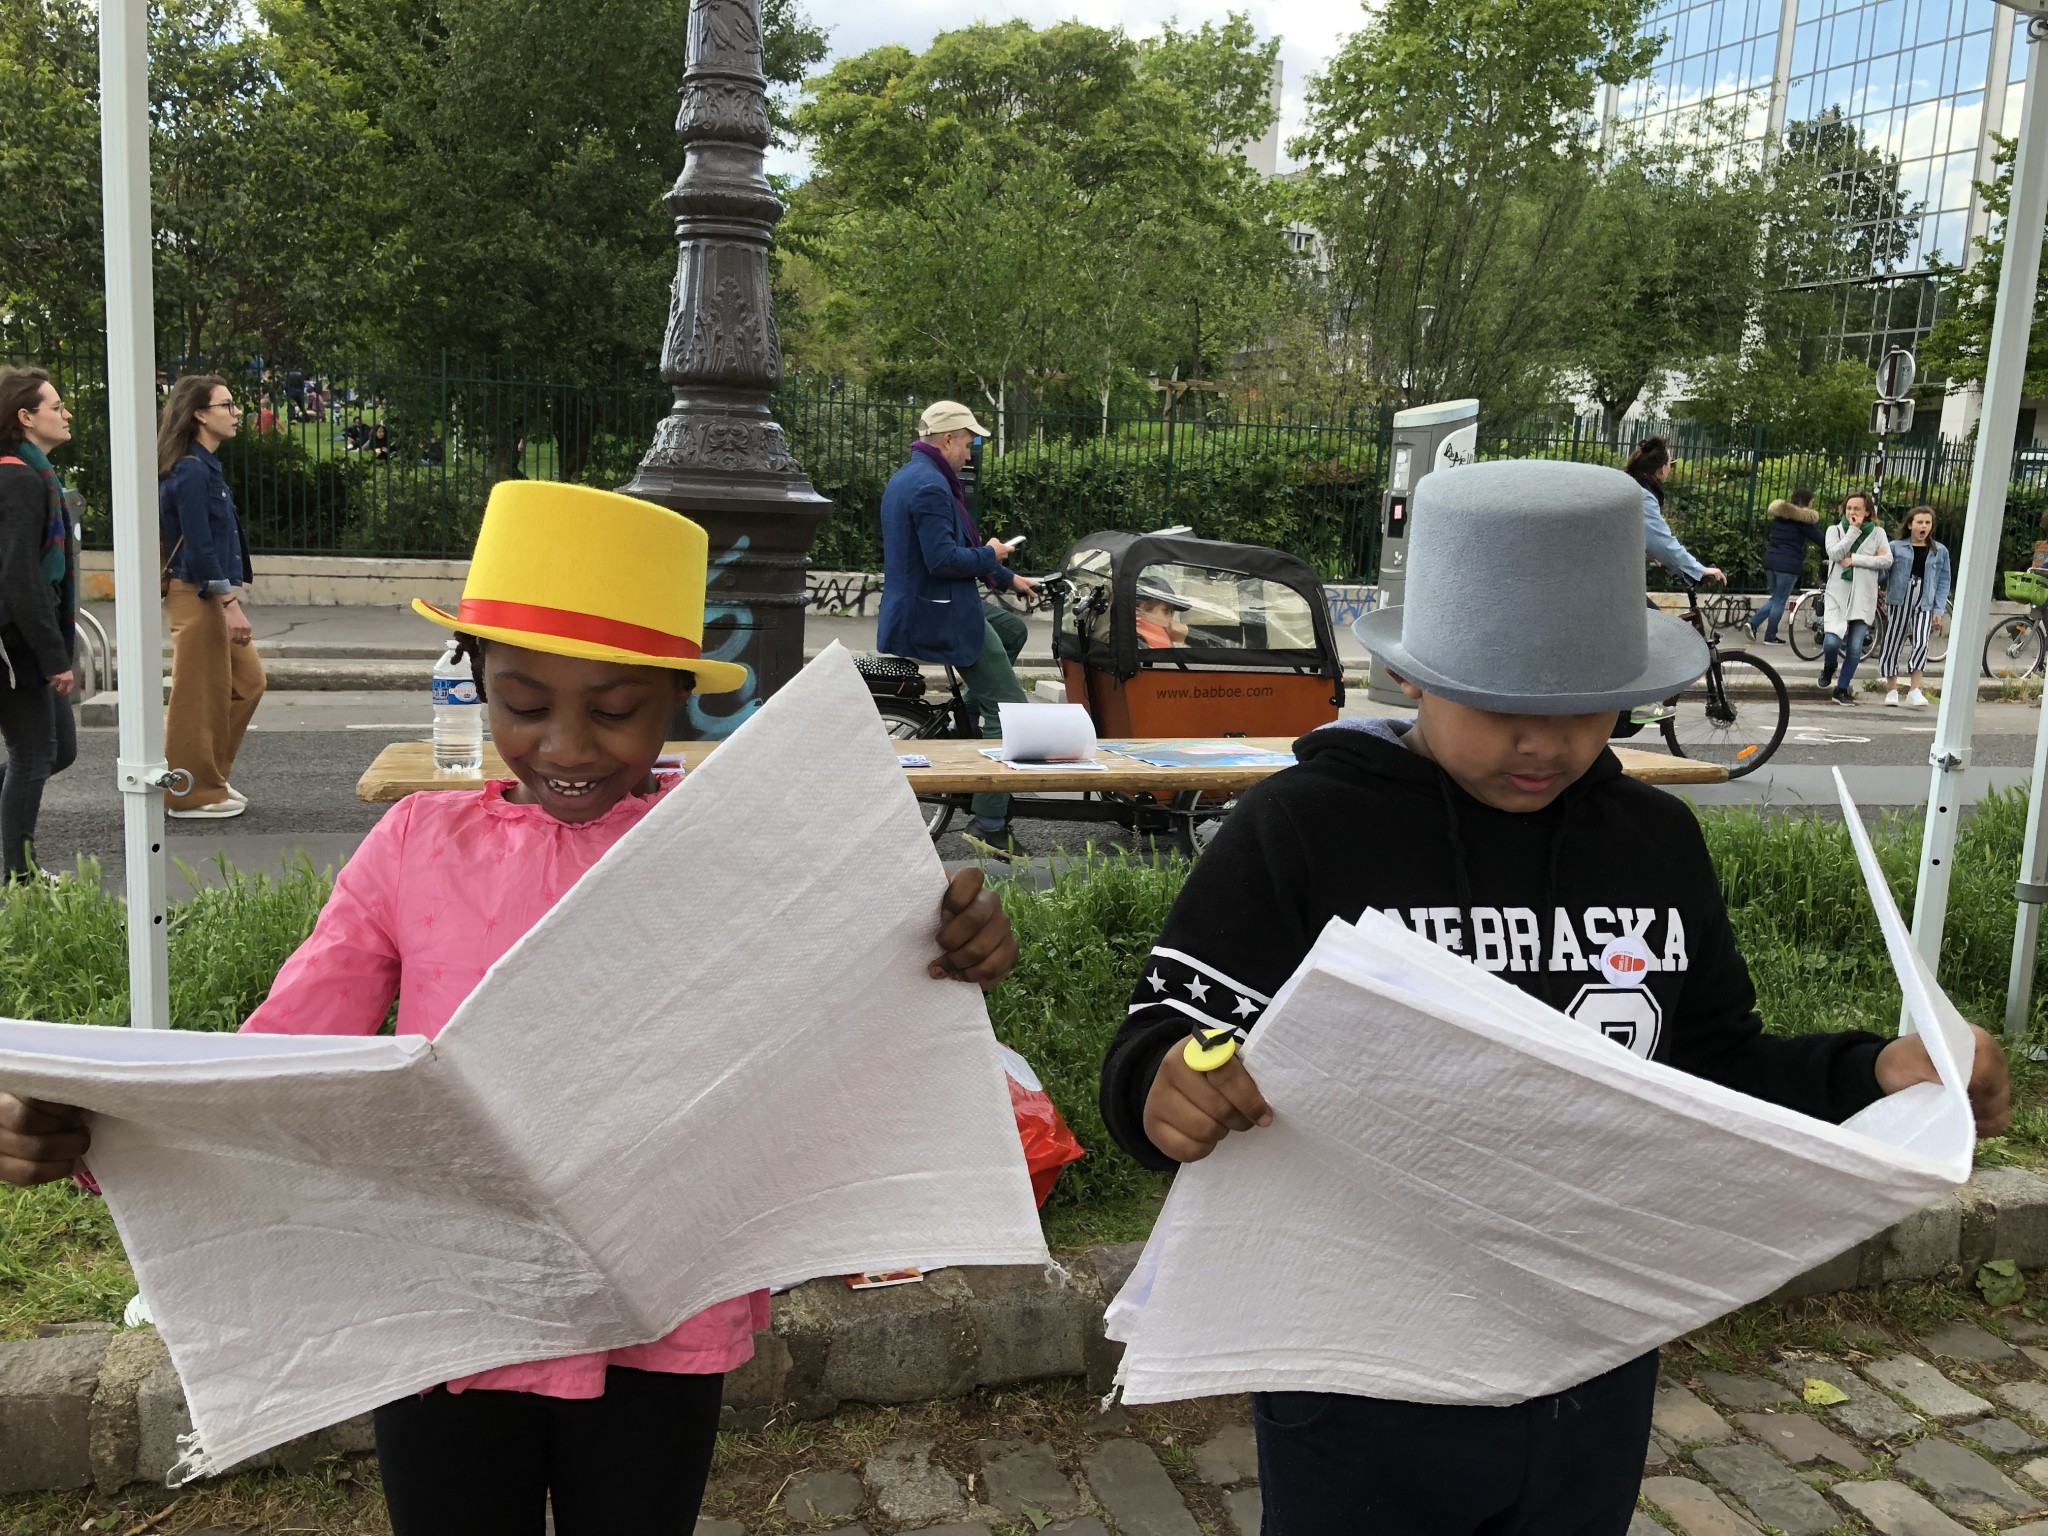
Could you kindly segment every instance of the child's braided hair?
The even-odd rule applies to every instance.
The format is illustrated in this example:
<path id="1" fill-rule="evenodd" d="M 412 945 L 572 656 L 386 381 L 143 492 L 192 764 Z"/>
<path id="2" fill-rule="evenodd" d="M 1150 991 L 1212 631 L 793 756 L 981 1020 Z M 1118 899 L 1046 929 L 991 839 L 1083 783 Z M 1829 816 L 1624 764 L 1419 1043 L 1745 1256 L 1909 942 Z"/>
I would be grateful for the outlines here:
<path id="1" fill-rule="evenodd" d="M 484 642 L 481 637 L 465 632 L 457 631 L 454 638 L 457 652 L 467 660 L 479 703 L 488 703 L 484 680 Z M 679 692 L 686 694 L 694 690 L 694 674 L 686 670 L 677 670 L 676 675 L 679 680 Z"/>

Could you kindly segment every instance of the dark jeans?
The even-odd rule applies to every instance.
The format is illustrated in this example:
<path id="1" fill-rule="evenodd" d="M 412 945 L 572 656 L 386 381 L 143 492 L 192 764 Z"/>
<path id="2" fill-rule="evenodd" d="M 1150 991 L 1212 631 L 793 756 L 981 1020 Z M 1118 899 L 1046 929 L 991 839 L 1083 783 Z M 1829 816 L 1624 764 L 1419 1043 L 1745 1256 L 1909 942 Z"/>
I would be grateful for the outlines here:
<path id="1" fill-rule="evenodd" d="M 1840 676 L 1835 685 L 1837 693 L 1850 694 L 1853 677 L 1862 656 L 1870 624 L 1861 620 L 1848 620 L 1846 624 L 1846 636 L 1838 636 L 1831 632 L 1824 635 L 1822 669 L 1819 681 L 1825 687 L 1835 676 L 1838 658 L 1840 658 Z"/>
<path id="2" fill-rule="evenodd" d="M 374 1418 L 381 1479 L 394 1536 L 542 1536 L 551 1502 L 556 1536 L 692 1536 L 713 1452 L 723 1377 L 642 1371 L 613 1365 L 599 1398 L 570 1400 L 517 1391 L 437 1389 L 376 1408 Z"/>
<path id="3" fill-rule="evenodd" d="M 4 844 L 4 874 L 9 881 L 25 878 L 35 867 L 33 844 L 44 786 L 49 777 L 69 767 L 76 759 L 75 721 L 68 701 L 40 679 L 24 687 L 0 688 L 0 740 L 4 740 L 7 758 L 0 784 L 0 844 Z M 16 661 L 17 676 L 27 676 Z"/>
<path id="4" fill-rule="evenodd" d="M 1748 621 L 1753 636 L 1761 630 L 1765 640 L 1777 641 L 1779 623 L 1799 578 L 1799 572 L 1767 571 L 1768 595 L 1764 604 Z"/>
<path id="5" fill-rule="evenodd" d="M 1624 1536 L 1635 1508 L 1649 1435 L 1659 1356 L 1653 1352 L 1564 1392 L 1505 1407 L 1418 1404 L 1323 1393 L 1267 1393 L 1253 1397 L 1265 1536 Z"/>
<path id="6" fill-rule="evenodd" d="M 999 705 L 1004 702 L 1023 702 L 1027 698 L 1015 671 L 1015 663 L 1029 638 L 1026 621 L 1012 610 L 994 602 L 984 601 L 984 647 L 975 662 L 959 669 L 969 700 L 978 710 L 983 738 L 1001 737 Z M 1008 819 L 1010 796 L 990 793 L 972 796 L 971 812 L 986 830 Z"/>

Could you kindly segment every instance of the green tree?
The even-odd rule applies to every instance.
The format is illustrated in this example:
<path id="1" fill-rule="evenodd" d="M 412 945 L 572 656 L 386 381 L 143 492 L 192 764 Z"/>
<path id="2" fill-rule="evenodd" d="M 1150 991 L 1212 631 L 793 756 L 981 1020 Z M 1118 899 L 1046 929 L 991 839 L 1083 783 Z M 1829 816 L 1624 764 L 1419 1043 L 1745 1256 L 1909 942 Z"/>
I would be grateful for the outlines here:
<path id="1" fill-rule="evenodd" d="M 1576 277 L 1570 257 L 1591 178 L 1591 144 L 1586 127 L 1598 88 L 1641 77 L 1659 46 L 1639 33 L 1648 0 L 1389 0 L 1309 84 L 1309 125 L 1294 149 L 1307 160 L 1313 220 L 1328 250 L 1325 278 L 1340 368 L 1359 382 L 1400 402 L 1471 393 L 1509 412 L 1541 396 L 1562 305 Z"/>
<path id="2" fill-rule="evenodd" d="M 859 299 L 875 321 L 881 365 L 972 384 L 995 409 L 1019 383 L 1100 397 L 1149 371 L 1201 378 L 1255 340 L 1288 264 L 1275 190 L 1246 169 L 1234 147 L 1269 127 L 1272 44 L 1260 45 L 1243 17 L 1188 33 L 1171 28 L 1147 43 L 1082 23 L 977 25 L 939 36 L 921 56 L 893 46 L 841 61 L 814 83 L 795 119 L 813 148 L 816 173 L 799 194 L 794 246 Z"/>
<path id="3" fill-rule="evenodd" d="M 1979 244 L 1974 265 L 1937 258 L 1930 261 L 1942 289 L 1940 315 L 1918 351 L 1919 366 L 1927 377 L 1947 379 L 1951 384 L 1982 383 L 1985 376 L 1990 338 L 2002 274 L 2011 196 L 2014 141 L 2001 138 L 1993 181 L 1976 184 L 1990 218 L 1988 234 Z M 2029 396 L 2048 392 L 2048 263 L 2044 263 L 2042 279 L 2037 280 L 2027 349 L 2024 390 Z"/>
<path id="4" fill-rule="evenodd" d="M 159 332 L 172 352 L 221 364 L 245 344 L 274 349 L 308 323 L 327 292 L 321 281 L 349 251 L 345 218 L 355 180 L 350 160 L 361 124 L 324 101 L 294 99 L 282 86 L 269 38 L 246 28 L 234 0 L 158 0 L 150 15 L 151 140 L 155 286 Z M 0 0 L 0 108 L 11 126 L 0 152 L 0 305 L 14 325 L 47 336 L 80 337 L 99 327 L 102 306 L 102 232 L 99 175 L 97 42 L 93 11 L 80 0 Z"/>

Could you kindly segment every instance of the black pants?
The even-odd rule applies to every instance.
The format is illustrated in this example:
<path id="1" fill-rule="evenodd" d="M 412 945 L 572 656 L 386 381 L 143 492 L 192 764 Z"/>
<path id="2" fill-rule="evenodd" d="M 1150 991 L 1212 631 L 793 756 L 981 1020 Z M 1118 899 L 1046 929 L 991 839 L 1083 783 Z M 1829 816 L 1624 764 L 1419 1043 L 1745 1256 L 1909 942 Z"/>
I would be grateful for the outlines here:
<path id="1" fill-rule="evenodd" d="M 713 1453 L 723 1376 L 649 1372 L 613 1365 L 607 1371 L 605 1392 L 599 1398 L 569 1400 L 516 1391 L 434 1391 L 381 1406 L 373 1416 L 384 1493 L 394 1536 L 541 1536 L 551 1499 L 556 1536 L 692 1536 Z"/>
<path id="2" fill-rule="evenodd" d="M 1321 1393 L 1272 1393 L 1253 1396 L 1265 1536 L 1624 1536 L 1636 1505 L 1648 1440 L 1659 1359 L 1654 1352 L 1562 1393 L 1503 1408 L 1418 1404 Z"/>
<path id="3" fill-rule="evenodd" d="M 4 740 L 7 758 L 0 784 L 0 847 L 4 847 L 4 874 L 9 880 L 24 878 L 34 866 L 33 843 L 45 781 L 70 766 L 76 759 L 75 722 L 68 702 L 39 677 L 31 682 L 17 660 L 14 667 L 26 686 L 11 688 L 0 686 L 0 740 Z"/>

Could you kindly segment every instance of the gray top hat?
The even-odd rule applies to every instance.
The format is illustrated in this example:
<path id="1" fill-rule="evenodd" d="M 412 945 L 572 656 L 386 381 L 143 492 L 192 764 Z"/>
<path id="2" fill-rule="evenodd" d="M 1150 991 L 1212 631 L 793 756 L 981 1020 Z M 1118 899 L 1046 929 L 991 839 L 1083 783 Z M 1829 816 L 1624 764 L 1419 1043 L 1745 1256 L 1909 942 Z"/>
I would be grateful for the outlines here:
<path id="1" fill-rule="evenodd" d="M 1473 464 L 1431 473 L 1417 484 L 1411 513 L 1405 606 L 1364 614 L 1352 630 L 1374 658 L 1425 690 L 1477 708 L 1508 714 L 1584 714 L 1625 709 L 1670 696 L 1703 674 L 1709 661 L 1704 641 L 1687 624 L 1645 607 L 1642 489 L 1615 469 L 1555 461 L 1517 460 Z"/>

